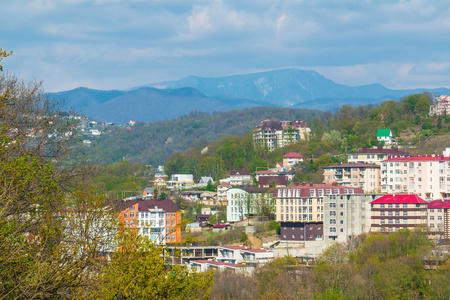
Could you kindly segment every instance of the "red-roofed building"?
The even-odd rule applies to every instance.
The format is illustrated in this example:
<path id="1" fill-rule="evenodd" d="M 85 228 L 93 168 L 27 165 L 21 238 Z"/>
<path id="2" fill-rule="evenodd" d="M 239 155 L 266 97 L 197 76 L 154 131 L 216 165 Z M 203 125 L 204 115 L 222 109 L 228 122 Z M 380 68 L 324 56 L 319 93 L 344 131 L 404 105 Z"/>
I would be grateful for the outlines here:
<path id="1" fill-rule="evenodd" d="M 181 211 L 173 201 L 168 199 L 154 199 L 144 200 L 140 199 L 138 200 L 126 201 L 121 206 L 119 214 L 119 220 L 124 223 L 125 228 L 135 229 L 137 233 L 147 237 L 158 244 L 175 243 L 181 243 Z"/>
<path id="2" fill-rule="evenodd" d="M 346 186 L 360 187 L 366 192 L 380 192 L 380 166 L 376 164 L 366 163 L 342 163 L 340 164 L 323 167 L 324 171 L 324 182 L 330 184 L 336 181 L 339 185 Z"/>
<path id="3" fill-rule="evenodd" d="M 285 171 L 289 170 L 296 165 L 302 162 L 303 162 L 303 157 L 301 154 L 294 152 L 289 152 L 283 156 L 283 166 L 285 170 Z"/>
<path id="4" fill-rule="evenodd" d="M 387 159 L 382 161 L 381 166 L 381 193 L 413 193 L 428 200 L 433 200 L 450 198 L 450 156 L 438 155 L 422 155 L 418 156 L 401 157 L 397 156 L 388 156 Z"/>
<path id="5" fill-rule="evenodd" d="M 397 231 L 402 228 L 408 228 L 410 229 L 419 226 L 427 226 L 427 210 L 428 202 L 414 194 L 387 194 L 371 202 L 371 231 L 375 231 L 388 232 Z"/>
<path id="6" fill-rule="evenodd" d="M 323 204 L 325 195 L 340 195 L 363 194 L 362 188 L 346 187 L 340 186 L 336 184 L 310 184 L 302 183 L 301 185 L 279 188 L 274 189 L 273 197 L 276 199 L 276 221 L 281 223 L 281 240 L 306 241 L 323 240 L 323 225 L 324 217 L 323 213 L 324 209 Z"/>
<path id="7" fill-rule="evenodd" d="M 445 207 L 450 206 L 450 200 L 440 199 L 442 200 L 435 200 L 428 203 L 428 217 L 429 237 L 432 239 L 443 239 L 444 237 L 445 229 L 444 231 L 445 225 L 444 221 L 445 217 Z"/>

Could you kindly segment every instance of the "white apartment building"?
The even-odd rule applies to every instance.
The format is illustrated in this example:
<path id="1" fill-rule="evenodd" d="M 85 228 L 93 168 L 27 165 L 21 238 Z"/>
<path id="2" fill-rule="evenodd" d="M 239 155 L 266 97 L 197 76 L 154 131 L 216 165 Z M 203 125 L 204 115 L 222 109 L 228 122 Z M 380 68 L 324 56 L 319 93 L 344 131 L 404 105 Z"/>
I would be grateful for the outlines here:
<path id="1" fill-rule="evenodd" d="M 267 194 L 268 189 L 264 188 L 246 187 L 240 188 L 231 188 L 226 191 L 228 205 L 227 206 L 227 222 L 235 222 L 240 221 L 246 219 L 249 215 L 254 214 L 258 214 L 264 206 L 268 208 L 274 212 L 275 208 L 275 201 L 271 194 Z"/>
<path id="2" fill-rule="evenodd" d="M 168 190 L 172 190 L 181 189 L 194 185 L 193 175 L 191 174 L 174 174 L 172 175 L 171 176 L 171 180 L 166 182 L 167 188 Z"/>
<path id="3" fill-rule="evenodd" d="M 399 157 L 389 157 L 381 163 L 381 193 L 402 193 L 415 194 L 428 200 L 448 198 L 450 195 L 450 156 L 422 155 L 423 156 Z"/>

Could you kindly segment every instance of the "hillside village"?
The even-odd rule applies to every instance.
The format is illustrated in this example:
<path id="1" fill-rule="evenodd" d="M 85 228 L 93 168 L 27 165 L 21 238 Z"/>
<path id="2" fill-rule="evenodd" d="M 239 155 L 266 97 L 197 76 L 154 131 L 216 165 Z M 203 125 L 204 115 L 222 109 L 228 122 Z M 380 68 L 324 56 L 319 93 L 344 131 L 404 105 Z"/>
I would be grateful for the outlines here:
<path id="1" fill-rule="evenodd" d="M 314 263 L 333 242 L 350 243 L 361 234 L 397 232 L 402 229 L 421 230 L 437 245 L 450 245 L 450 148 L 446 148 L 442 153 L 413 155 L 400 147 L 390 128 L 378 128 L 375 139 L 382 145 L 369 148 L 365 146 L 356 151 L 346 153 L 345 161 L 321 167 L 322 183 L 300 182 L 294 180 L 300 164 L 318 159 L 295 152 L 285 152 L 282 160 L 267 168 L 250 172 L 246 170 L 233 170 L 223 178 L 201 177 L 199 181 L 194 181 L 194 174 L 166 174 L 163 166 L 159 166 L 153 177 L 152 186 L 145 188 L 140 197 L 131 197 L 125 202 L 131 205 L 121 212 L 120 217 L 129 228 L 133 228 L 153 241 L 166 245 L 183 244 L 182 237 L 188 234 L 199 238 L 198 242 L 184 248 L 180 263 L 187 264 L 199 271 L 232 269 L 247 274 L 277 257 L 292 256 L 307 264 Z M 263 120 L 252 132 L 254 144 L 269 151 L 310 140 L 312 136 L 311 126 L 303 120 Z M 235 238 L 208 244 L 207 234 L 228 235 L 235 231 Z M 266 224 L 277 224 L 271 235 L 262 234 L 260 227 Z M 447 109 L 441 109 L 431 106 L 430 115 L 444 113 Z M 442 101 L 435 105 L 442 106 Z"/>

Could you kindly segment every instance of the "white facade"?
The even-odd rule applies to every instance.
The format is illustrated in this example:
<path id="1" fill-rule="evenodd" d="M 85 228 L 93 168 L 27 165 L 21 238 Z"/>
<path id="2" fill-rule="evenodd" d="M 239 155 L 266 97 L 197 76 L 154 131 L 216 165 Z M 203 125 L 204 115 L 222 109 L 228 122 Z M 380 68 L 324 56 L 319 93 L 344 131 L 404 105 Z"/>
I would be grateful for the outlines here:
<path id="1" fill-rule="evenodd" d="M 150 210 L 147 212 L 136 212 L 135 216 L 133 212 L 129 212 L 130 214 L 130 218 L 136 217 L 136 224 L 132 221 L 130 221 L 130 224 L 124 224 L 132 227 L 136 225 L 137 233 L 147 237 L 152 241 L 158 244 L 165 245 L 165 240 L 166 232 L 165 228 L 166 220 L 166 214 L 163 209 L 155 208 Z"/>
<path id="2" fill-rule="evenodd" d="M 251 214 L 256 214 L 259 212 L 260 204 L 264 202 L 264 205 L 270 206 L 270 210 L 274 211 L 275 207 L 275 201 L 272 195 L 264 193 L 268 190 L 264 189 L 260 189 L 253 192 L 249 192 L 241 188 L 231 188 L 226 191 L 228 205 L 227 206 L 227 222 L 235 222 L 243 220 L 247 218 Z"/>
<path id="3" fill-rule="evenodd" d="M 432 156 L 423 156 L 396 158 L 389 158 L 381 163 L 381 193 L 413 193 L 428 200 L 432 200 L 446 198 L 450 197 L 450 157 L 430 155 Z"/>

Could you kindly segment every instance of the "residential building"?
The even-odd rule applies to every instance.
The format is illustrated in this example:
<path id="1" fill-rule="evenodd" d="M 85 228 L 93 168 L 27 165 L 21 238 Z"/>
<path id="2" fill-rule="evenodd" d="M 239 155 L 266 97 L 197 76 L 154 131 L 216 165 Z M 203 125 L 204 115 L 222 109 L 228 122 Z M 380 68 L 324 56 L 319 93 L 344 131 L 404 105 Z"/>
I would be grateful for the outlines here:
<path id="1" fill-rule="evenodd" d="M 171 180 L 166 182 L 168 191 L 169 190 L 174 190 L 187 188 L 193 185 L 194 185 L 193 175 L 191 174 L 174 174 L 172 175 L 171 176 Z"/>
<path id="2" fill-rule="evenodd" d="M 264 176 L 269 176 L 271 177 L 276 176 L 283 177 L 287 177 L 288 182 L 289 181 L 293 179 L 295 175 L 295 172 L 291 171 L 275 172 L 277 171 L 267 170 L 263 170 L 261 171 L 255 171 L 255 177 L 256 181 L 259 181 L 260 178 Z"/>
<path id="3" fill-rule="evenodd" d="M 450 198 L 450 156 L 426 155 L 414 156 L 404 157 L 390 156 L 381 163 L 381 193 L 413 193 L 428 200 Z"/>
<path id="4" fill-rule="evenodd" d="M 362 147 L 362 149 L 358 151 L 354 152 L 348 154 L 348 162 L 359 162 L 372 163 L 380 165 L 383 160 L 387 159 L 388 156 L 394 156 L 406 157 L 411 155 L 406 152 L 400 151 L 398 148 L 394 147 L 391 149 L 386 149 L 381 146 L 372 148 Z"/>
<path id="5" fill-rule="evenodd" d="M 392 133 L 391 129 L 378 129 L 377 132 L 377 139 L 379 142 L 383 142 L 385 146 L 387 146 L 391 145 L 395 142 Z"/>
<path id="6" fill-rule="evenodd" d="M 168 176 L 164 174 L 160 173 L 156 173 L 153 182 L 153 186 L 158 189 L 159 192 L 165 191 L 167 186 L 166 183 Z"/>
<path id="7" fill-rule="evenodd" d="M 366 193 L 373 192 L 380 192 L 380 165 L 369 163 L 342 163 L 340 164 L 323 167 L 324 173 L 324 183 L 329 184 L 336 182 L 342 186 L 361 187 Z"/>
<path id="8" fill-rule="evenodd" d="M 428 202 L 414 194 L 387 194 L 375 200 L 371 201 L 371 231 L 375 231 L 388 232 L 397 231 L 402 228 L 406 228 L 411 229 L 420 226 L 427 226 L 427 210 Z"/>
<path id="9" fill-rule="evenodd" d="M 244 263 L 248 264 L 261 266 L 275 258 L 273 251 L 270 251 L 262 249 L 250 249 L 246 247 L 238 246 L 220 246 L 218 249 L 218 255 L 216 259 L 219 262 L 225 262 L 229 263 L 238 264 Z"/>
<path id="10" fill-rule="evenodd" d="M 199 201 L 201 198 L 201 192 L 199 191 L 183 191 L 179 193 L 181 194 L 180 195 L 183 199 L 193 201 Z"/>
<path id="11" fill-rule="evenodd" d="M 231 171 L 230 173 L 230 177 L 219 181 L 222 183 L 226 182 L 233 186 L 247 186 L 252 184 L 252 177 L 250 172 L 248 171 Z"/>
<path id="12" fill-rule="evenodd" d="M 238 188 L 231 188 L 226 191 L 228 204 L 227 209 L 227 222 L 234 222 L 241 221 L 252 215 L 259 215 L 265 212 L 273 212 L 275 207 L 275 202 L 271 194 L 268 194 L 268 189 L 264 188 L 246 187 L 242 187 Z"/>
<path id="13" fill-rule="evenodd" d="M 324 232 L 324 238 L 325 242 L 347 242 L 362 233 L 370 231 L 371 225 L 371 207 L 370 202 L 382 196 L 382 194 L 352 194 L 336 195 L 324 195 L 323 213 L 324 217 L 324 224 L 323 228 Z"/>
<path id="14" fill-rule="evenodd" d="M 258 182 L 258 186 L 261 188 L 280 187 L 286 187 L 288 184 L 288 177 L 286 176 L 260 176 Z"/>
<path id="15" fill-rule="evenodd" d="M 143 197 L 145 198 L 149 198 L 153 197 L 155 189 L 155 187 L 146 187 L 143 192 Z"/>
<path id="16" fill-rule="evenodd" d="M 323 240 L 323 222 L 324 218 L 323 211 L 324 195 L 331 195 L 363 194 L 363 190 L 358 187 L 345 187 L 334 184 L 311 184 L 302 183 L 301 185 L 279 188 L 275 188 L 273 194 L 276 200 L 276 221 L 281 223 L 281 240 L 304 241 Z"/>
<path id="17" fill-rule="evenodd" d="M 432 115 L 445 115 L 449 113 L 450 111 L 450 95 L 440 95 L 435 98 L 436 101 L 434 105 L 430 105 L 430 110 L 429 114 Z"/>
<path id="18" fill-rule="evenodd" d="M 176 243 L 181 243 L 181 211 L 173 201 L 166 199 L 151 199 L 147 200 L 139 199 L 124 202 L 121 206 L 119 214 L 119 220 L 123 223 L 125 228 L 135 229 L 137 233 L 147 237 L 157 244 Z"/>
<path id="19" fill-rule="evenodd" d="M 292 169 L 293 167 L 302 162 L 303 162 L 303 157 L 301 154 L 294 152 L 289 152 L 283 156 L 283 167 L 284 171 L 288 171 Z"/>
<path id="20" fill-rule="evenodd" d="M 296 143 L 301 140 L 308 140 L 310 136 L 311 130 L 310 126 L 306 122 L 301 120 L 287 121 L 267 120 L 263 120 L 259 125 L 254 128 L 252 133 L 254 142 L 257 145 L 264 147 L 271 151 L 277 148 L 280 148 L 290 144 Z"/>
<path id="21" fill-rule="evenodd" d="M 450 207 L 450 200 L 440 199 L 442 200 L 434 200 L 428 203 L 428 226 L 429 230 L 428 234 L 430 239 L 442 240 L 444 237 L 444 230 L 445 226 L 444 222 L 445 216 L 445 207 L 448 206 Z"/>
<path id="22" fill-rule="evenodd" d="M 232 226 L 229 224 L 218 224 L 213 226 L 212 227 L 212 231 L 215 232 L 220 232 L 230 230 L 232 229 Z"/>
<path id="23" fill-rule="evenodd" d="M 214 185 L 214 181 L 212 177 L 206 176 L 205 177 L 201 177 L 199 183 L 199 185 L 202 185 L 207 186 L 210 181 L 212 185 L 213 183 Z"/>
<path id="24" fill-rule="evenodd" d="M 217 203 L 220 205 L 228 205 L 226 191 L 231 188 L 230 184 L 226 182 L 222 182 L 217 188 Z"/>

